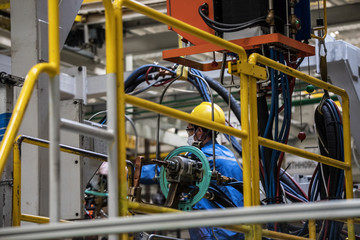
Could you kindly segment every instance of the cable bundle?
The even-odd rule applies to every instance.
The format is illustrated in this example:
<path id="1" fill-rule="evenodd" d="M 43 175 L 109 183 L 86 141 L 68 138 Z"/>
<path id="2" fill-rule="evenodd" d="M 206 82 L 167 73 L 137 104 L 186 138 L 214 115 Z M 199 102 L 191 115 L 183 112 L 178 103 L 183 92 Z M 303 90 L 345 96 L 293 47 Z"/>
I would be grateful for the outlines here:
<path id="1" fill-rule="evenodd" d="M 292 84 L 286 75 L 270 68 L 271 92 L 271 107 L 267 122 L 265 126 L 265 130 L 260 129 L 261 134 L 266 138 L 272 139 L 275 141 L 283 143 L 287 143 L 290 129 L 291 117 L 291 106 Z M 280 174 L 281 164 L 283 157 L 283 153 L 275 150 L 268 149 L 264 147 L 260 147 L 260 154 L 262 162 L 262 176 L 263 184 L 266 195 L 266 199 L 268 204 L 284 202 L 282 200 L 280 182 Z M 297 199 L 305 202 L 307 197 L 298 190 L 293 190 L 289 185 L 291 184 L 287 181 L 281 181 L 282 185 L 288 196 L 292 196 L 295 201 Z M 284 56 L 283 53 L 278 52 L 271 48 L 270 49 L 270 58 L 283 64 L 285 64 Z M 279 113 L 283 110 L 284 112 L 284 119 L 280 129 L 279 128 Z M 281 94 L 284 102 L 283 106 L 279 107 L 279 96 Z M 299 188 L 299 185 L 294 187 Z"/>
<path id="2" fill-rule="evenodd" d="M 176 76 L 175 68 L 178 66 L 176 65 L 172 68 L 162 66 L 153 64 L 149 64 L 140 67 L 132 72 L 125 81 L 125 93 L 136 95 L 141 93 L 147 90 L 152 87 L 156 87 L 168 84 L 169 85 L 173 83 L 171 82 L 178 79 L 172 76 Z M 192 84 L 198 91 L 204 101 L 210 101 L 210 96 L 204 81 L 218 94 L 222 97 L 225 102 L 230 103 L 230 107 L 236 117 L 240 121 L 240 107 L 235 98 L 231 95 L 229 96 L 227 89 L 222 86 L 219 82 L 203 74 L 202 72 L 195 69 L 190 69 L 189 72 L 188 82 Z M 241 156 L 242 150 L 241 146 L 234 137 L 224 134 L 226 138 L 230 141 L 234 148 Z M 154 74 L 159 72 L 159 70 L 165 71 L 170 75 L 163 77 L 159 77 Z M 149 84 L 147 86 L 134 92 L 134 91 L 142 82 L 146 82 Z M 102 122 L 106 122 L 106 116 L 100 121 Z"/>
<path id="3" fill-rule="evenodd" d="M 316 109 L 315 116 L 315 120 L 318 136 L 321 155 L 336 159 L 343 162 L 344 160 L 343 133 L 343 128 L 341 114 L 335 103 L 330 98 L 324 98 Z M 319 163 L 313 175 L 314 176 L 309 189 L 309 196 L 311 201 L 342 199 L 344 198 L 344 172 L 343 170 Z M 341 231 L 343 226 L 343 222 L 331 221 L 327 220 L 322 222 L 319 239 L 328 239 L 330 240 L 341 239 Z"/>

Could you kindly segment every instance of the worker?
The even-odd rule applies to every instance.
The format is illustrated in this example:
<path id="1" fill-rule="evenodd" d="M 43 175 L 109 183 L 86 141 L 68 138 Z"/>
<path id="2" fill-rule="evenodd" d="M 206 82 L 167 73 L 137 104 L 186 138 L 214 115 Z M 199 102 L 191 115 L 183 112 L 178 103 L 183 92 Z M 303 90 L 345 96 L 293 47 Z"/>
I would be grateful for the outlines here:
<path id="1" fill-rule="evenodd" d="M 214 200 L 210 200 L 203 198 L 192 208 L 197 210 L 214 209 L 221 207 L 243 207 L 243 197 L 241 193 L 232 186 L 228 185 L 218 185 L 215 180 L 212 180 L 210 185 L 211 191 L 216 192 Z M 215 141 L 215 170 L 220 174 L 238 181 L 242 181 L 242 170 L 237 161 L 233 153 L 226 147 Z M 188 135 L 188 144 L 200 148 L 207 158 L 211 169 L 213 169 L 213 157 L 212 130 L 208 129 L 188 123 L 186 130 Z M 209 240 L 244 239 L 243 234 L 215 227 L 202 227 L 189 229 L 191 239 Z M 192 110 L 191 115 L 200 119 L 205 119 L 212 120 L 212 110 L 211 103 L 207 102 L 203 102 Z M 141 176 L 141 182 L 144 184 L 154 183 L 155 168 L 154 164 L 143 166 Z M 214 121 L 225 125 L 225 116 L 223 110 L 216 104 L 214 104 Z M 215 136 L 218 135 L 216 131 Z M 157 170 L 159 173 L 159 168 Z"/>
<path id="2" fill-rule="evenodd" d="M 215 170 L 222 175 L 242 182 L 242 170 L 238 164 L 234 155 L 228 148 L 215 141 Z M 186 130 L 188 134 L 188 144 L 191 145 L 198 146 L 205 155 L 209 161 L 210 169 L 213 169 L 213 157 L 212 134 L 212 130 L 197 126 L 189 123 Z M 243 234 L 215 227 L 203 227 L 199 228 L 189 229 L 191 239 L 199 239 L 203 240 L 218 239 L 218 240 L 225 239 L 244 239 Z M 229 199 L 236 207 L 243 207 L 243 197 L 241 193 L 232 186 L 217 185 L 213 179 L 210 187 L 220 190 L 225 196 L 223 197 Z M 192 110 L 191 115 L 200 119 L 205 119 L 212 120 L 212 108 L 210 102 L 203 102 Z M 207 199 L 203 198 L 192 208 L 195 209 L 202 210 L 207 209 L 214 209 L 219 207 L 219 205 Z M 221 124 L 225 125 L 225 116 L 223 110 L 216 104 L 214 104 L 214 121 Z"/>

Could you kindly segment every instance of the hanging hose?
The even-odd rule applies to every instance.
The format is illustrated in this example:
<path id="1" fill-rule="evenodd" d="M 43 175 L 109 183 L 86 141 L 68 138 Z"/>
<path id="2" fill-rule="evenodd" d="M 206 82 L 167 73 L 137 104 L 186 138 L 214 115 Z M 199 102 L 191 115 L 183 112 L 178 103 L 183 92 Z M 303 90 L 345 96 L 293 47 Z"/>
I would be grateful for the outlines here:
<path id="1" fill-rule="evenodd" d="M 326 98 L 318 107 L 315 113 L 315 120 L 319 141 L 320 151 L 321 155 L 333 158 L 343 162 L 344 160 L 343 133 L 342 121 L 340 113 L 335 104 L 331 99 Z M 316 180 L 313 184 L 311 192 L 312 192 L 311 200 L 316 201 L 318 196 L 320 196 L 320 200 L 337 199 L 342 199 L 344 191 L 344 171 L 342 170 L 319 163 L 318 166 L 316 176 Z M 341 231 L 343 223 L 334 221 L 326 220 L 323 224 L 323 226 L 320 232 L 320 239 L 327 239 L 331 240 L 340 239 Z"/>

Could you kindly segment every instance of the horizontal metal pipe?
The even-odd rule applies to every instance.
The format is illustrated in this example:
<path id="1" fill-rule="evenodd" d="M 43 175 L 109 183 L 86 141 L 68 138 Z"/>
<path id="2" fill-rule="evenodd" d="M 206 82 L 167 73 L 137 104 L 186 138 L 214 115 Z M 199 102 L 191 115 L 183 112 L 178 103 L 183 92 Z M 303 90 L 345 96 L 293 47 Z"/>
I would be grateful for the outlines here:
<path id="1" fill-rule="evenodd" d="M 61 128 L 69 131 L 73 131 L 87 135 L 95 137 L 101 138 L 108 141 L 112 141 L 114 137 L 114 133 L 111 132 L 111 131 L 100 129 L 95 128 L 91 126 L 87 125 L 74 121 L 66 119 L 61 118 Z"/>
<path id="2" fill-rule="evenodd" d="M 217 131 L 241 138 L 247 138 L 248 134 L 245 131 L 226 126 L 219 123 L 197 118 L 198 117 L 194 117 L 188 113 L 184 112 L 159 104 L 130 95 L 126 95 L 126 102 L 140 108 L 145 109 L 161 114 L 178 119 L 200 126 Z"/>
<path id="3" fill-rule="evenodd" d="M 172 213 L 181 212 L 181 211 L 176 209 L 153 205 L 129 201 L 128 204 L 128 208 L 135 211 L 145 213 Z"/>
<path id="4" fill-rule="evenodd" d="M 312 160 L 332 166 L 341 169 L 348 170 L 352 167 L 349 164 L 324 156 L 317 154 L 301 149 L 284 144 L 267 139 L 262 137 L 258 137 L 259 143 L 260 145 L 278 150 L 284 152 L 290 153 L 298 156 Z"/>
<path id="5" fill-rule="evenodd" d="M 101 161 L 107 161 L 108 156 L 104 154 L 99 153 L 86 150 L 66 145 L 62 144 L 60 144 L 60 151 L 89 158 Z M 22 142 L 42 147 L 47 148 L 49 148 L 49 141 L 37 138 L 24 135 L 20 136 L 19 136 L 17 141 L 19 145 Z"/>
<path id="6" fill-rule="evenodd" d="M 210 226 L 225 226 L 239 224 L 256 224 L 272 222 L 279 222 L 296 221 L 308 219 L 323 219 L 350 218 L 360 216 L 360 199 L 342 200 L 322 202 L 307 203 L 283 205 L 274 205 L 260 206 L 248 208 L 222 209 L 218 209 L 210 211 L 198 211 L 175 213 L 156 214 L 144 216 L 114 218 L 76 222 L 72 224 L 56 223 L 47 225 L 33 226 L 26 226 L 19 228 L 3 228 L 0 232 L 0 239 L 53 239 L 80 236 L 88 236 L 102 234 L 113 234 L 157 230 L 184 229 L 195 227 Z"/>

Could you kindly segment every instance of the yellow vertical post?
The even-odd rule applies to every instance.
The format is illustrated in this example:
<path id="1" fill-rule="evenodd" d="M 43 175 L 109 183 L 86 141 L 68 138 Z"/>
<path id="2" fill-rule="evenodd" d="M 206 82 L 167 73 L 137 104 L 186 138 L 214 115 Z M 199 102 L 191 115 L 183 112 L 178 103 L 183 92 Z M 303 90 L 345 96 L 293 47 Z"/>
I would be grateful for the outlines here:
<path id="1" fill-rule="evenodd" d="M 13 147 L 13 191 L 12 196 L 13 194 L 12 213 L 12 225 L 15 226 L 20 226 L 21 208 L 21 168 L 20 151 L 19 146 L 16 142 Z"/>
<path id="2" fill-rule="evenodd" d="M 351 149 L 350 140 L 351 136 L 350 129 L 350 123 L 349 102 L 349 98 L 347 94 L 346 95 L 342 97 L 343 103 L 343 124 L 344 146 L 344 162 L 350 166 L 351 167 L 345 170 L 345 185 L 346 199 L 352 199 L 353 197 L 353 187 L 352 166 L 351 168 L 352 163 L 351 158 Z M 353 219 L 348 219 L 347 221 L 348 235 L 348 239 L 350 240 L 354 240 L 355 238 L 354 221 Z"/>
<path id="3" fill-rule="evenodd" d="M 314 239 L 315 240 L 316 238 L 316 224 L 315 220 L 309 220 L 308 227 L 309 233 L 309 237 L 310 239 Z"/>
<path id="4" fill-rule="evenodd" d="M 106 11 L 105 12 L 105 20 L 106 18 L 105 26 L 106 30 L 105 34 L 106 44 L 106 70 L 107 74 L 114 73 L 116 72 L 116 54 L 113 54 L 116 52 L 115 31 L 115 18 L 113 6 L 111 2 L 111 0 L 103 0 L 103 4 Z"/>
<path id="5" fill-rule="evenodd" d="M 251 185 L 251 174 L 250 151 L 250 140 L 248 135 L 246 138 L 242 139 L 242 149 L 243 171 L 243 183 L 244 203 L 244 207 L 250 207 L 252 202 Z M 249 90 L 248 89 L 248 76 L 244 74 L 240 74 L 240 93 L 241 115 L 241 126 L 242 130 L 249 134 L 249 127 L 248 94 Z"/>
<path id="6" fill-rule="evenodd" d="M 249 134 L 251 143 L 250 144 L 250 149 L 251 167 L 252 173 L 251 171 L 252 187 L 252 206 L 256 206 L 260 204 L 259 173 L 259 161 L 258 138 L 258 124 L 257 101 L 257 91 L 256 78 L 252 77 L 249 77 L 249 102 L 250 124 L 250 130 Z M 258 239 L 258 240 L 262 239 L 261 225 L 253 225 L 254 237 L 253 239 Z"/>
<path id="7" fill-rule="evenodd" d="M 249 93 L 248 84 L 248 76 L 244 74 L 240 74 L 240 94 L 241 116 L 241 126 L 242 130 L 246 132 L 248 136 L 242 139 L 242 149 L 243 171 L 243 187 L 244 207 L 249 207 L 252 205 L 251 178 L 251 171 L 250 150 L 249 127 L 249 119 L 248 102 L 249 98 L 248 97 Z M 251 231 L 245 234 L 245 239 L 253 239 L 254 232 L 252 227 Z"/>
<path id="8" fill-rule="evenodd" d="M 123 0 L 118 0 L 114 2 L 115 18 L 116 34 L 115 41 L 117 45 L 116 48 L 116 67 L 117 89 L 117 108 L 118 117 L 117 121 L 118 153 L 118 168 L 119 201 L 119 216 L 126 216 L 128 211 L 127 191 L 126 168 L 126 143 L 125 120 L 125 98 L 124 79 L 124 75 L 123 36 L 122 11 Z M 120 234 L 121 239 L 128 239 L 128 234 Z"/>
<path id="9" fill-rule="evenodd" d="M 251 155 L 252 180 L 253 181 L 252 190 L 252 205 L 255 206 L 259 205 L 260 201 L 259 176 L 259 163 L 258 140 L 258 124 L 257 101 L 257 92 L 256 79 L 253 77 L 249 77 L 249 89 L 250 123 L 250 127 Z"/>
<path id="10" fill-rule="evenodd" d="M 58 0 L 49 0 L 48 3 L 48 8 L 49 30 L 49 36 L 48 34 L 49 42 L 49 63 L 52 64 L 56 71 L 55 75 L 59 74 L 60 70 L 60 58 L 59 37 L 59 15 L 58 4 L 59 4 Z M 50 76 L 53 77 L 55 76 Z"/>

